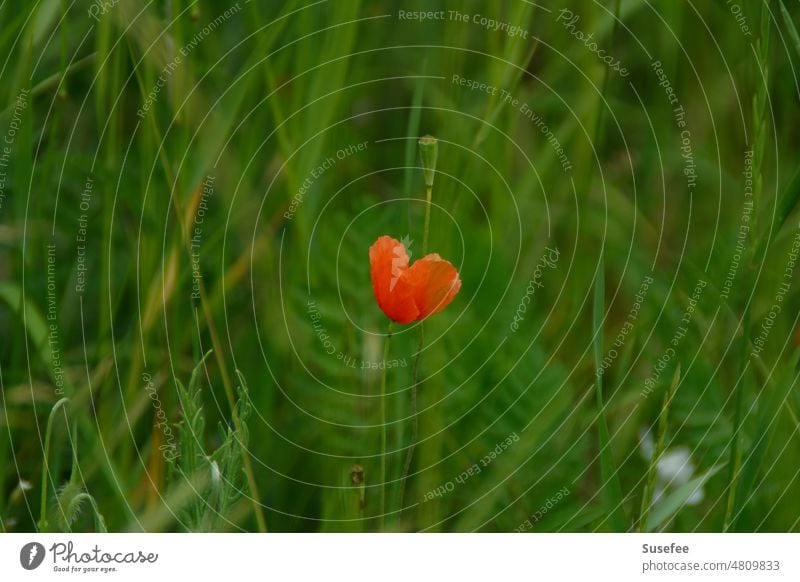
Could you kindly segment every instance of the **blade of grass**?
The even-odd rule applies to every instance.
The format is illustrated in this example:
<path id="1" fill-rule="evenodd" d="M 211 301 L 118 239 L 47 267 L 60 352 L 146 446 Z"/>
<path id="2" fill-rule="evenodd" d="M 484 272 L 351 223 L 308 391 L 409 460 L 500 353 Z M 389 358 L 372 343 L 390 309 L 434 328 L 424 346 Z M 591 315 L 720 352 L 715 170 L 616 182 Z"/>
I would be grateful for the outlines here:
<path id="1" fill-rule="evenodd" d="M 403 193 L 406 198 L 411 197 L 411 185 L 417 150 L 417 141 L 414 136 L 420 136 L 420 121 L 425 85 L 424 81 L 419 80 L 415 84 L 415 88 L 410 109 L 406 133 L 407 139 L 405 146 L 404 157 L 404 184 Z M 426 67 L 423 64 L 423 74 L 425 74 Z"/>
<path id="2" fill-rule="evenodd" d="M 665 395 L 658 421 L 658 431 L 655 448 L 648 467 L 645 488 L 642 498 L 642 504 L 639 525 L 640 532 L 644 532 L 648 522 L 650 509 L 652 505 L 655 488 L 656 469 L 664 450 L 664 446 L 668 425 L 668 416 L 671 405 L 679 384 L 681 372 L 680 364 L 678 364 L 675 371 L 670 385 Z"/>
<path id="3" fill-rule="evenodd" d="M 759 232 L 758 227 L 760 220 L 763 191 L 763 166 L 767 139 L 767 106 L 769 99 L 769 79 L 770 9 L 766 1 L 761 7 L 759 38 L 755 46 L 757 73 L 756 77 L 757 81 L 752 100 L 753 160 L 752 164 L 753 184 L 753 201 L 755 210 L 753 216 L 753 230 Z M 729 481 L 728 496 L 723 523 L 723 531 L 727 532 L 734 524 L 733 514 L 739 515 L 736 507 L 738 480 L 740 475 L 742 428 L 744 401 L 744 393 L 749 375 L 746 356 L 749 342 L 752 301 L 748 299 L 742 315 L 742 331 L 738 370 L 734 387 L 734 423 L 731 437 L 729 459 Z M 764 233 L 756 247 L 761 248 L 771 233 L 771 227 Z M 748 262 L 752 272 L 760 255 L 751 254 Z"/>
<path id="4" fill-rule="evenodd" d="M 212 145 L 202 145 L 200 154 L 202 161 L 196 167 L 206 170 L 211 167 L 211 162 L 224 142 L 224 137 L 229 134 L 244 96 L 254 76 L 250 75 L 247 82 L 239 83 L 236 90 L 232 94 L 230 107 L 219 108 L 226 112 L 223 118 L 218 115 L 212 115 L 208 125 L 213 128 L 216 139 L 210 140 Z M 211 338 L 214 354 L 219 367 L 227 400 L 231 411 L 235 410 L 235 399 L 233 386 L 222 351 L 222 345 L 215 325 L 204 282 L 202 278 L 198 282 L 201 309 Z M 184 250 L 190 258 L 192 254 L 191 243 L 180 193 L 176 191 L 176 178 L 172 170 L 164 147 L 159 147 L 159 158 L 166 176 L 172 194 L 170 197 L 180 230 Z M 253 474 L 248 451 L 242 451 L 248 482 L 253 498 L 253 505 L 259 530 L 266 533 L 267 527 L 259 497 L 257 483 Z M 159 143 L 163 143 L 160 131 L 156 123 L 154 112 L 150 111 L 147 116 L 150 129 L 159 139 Z M 137 69 L 137 80 L 142 97 L 145 97 L 146 89 Z M 133 47 L 128 46 L 134 59 Z"/>
<path id="5" fill-rule="evenodd" d="M 793 388 L 795 379 L 794 371 L 800 358 L 800 351 L 797 351 L 785 368 L 785 372 L 779 380 L 766 381 L 759 403 L 759 415 L 754 432 L 755 440 L 741 465 L 738 491 L 735 500 L 735 506 L 739 508 L 739 512 L 731 517 L 731 527 L 735 527 L 738 518 L 743 508 L 752 497 L 759 472 L 777 426 L 780 412 L 788 400 Z"/>
<path id="6" fill-rule="evenodd" d="M 597 425 L 600 445 L 601 495 L 609 520 L 614 531 L 621 532 L 627 530 L 623 495 L 619 474 L 614 462 L 603 394 L 603 380 L 602 369 L 605 308 L 605 266 L 604 261 L 605 243 L 601 246 L 594 286 L 592 327 L 593 333 L 594 360 L 597 415 Z M 604 124 L 603 105 L 606 99 L 609 81 L 609 68 L 605 67 L 594 128 L 594 142 L 598 147 L 602 139 Z M 614 46 L 620 11 L 620 0 L 616 1 L 614 10 L 610 43 Z M 590 184 L 591 176 L 586 177 Z"/>
<path id="7" fill-rule="evenodd" d="M 56 413 L 68 404 L 69 399 L 65 397 L 56 402 L 50 412 L 47 423 L 44 446 L 40 498 L 40 517 L 37 526 L 40 531 L 47 531 L 49 527 L 47 516 L 47 507 L 48 483 L 51 476 L 49 468 L 50 446 L 54 421 Z M 65 421 L 67 420 L 65 409 L 64 414 Z"/>
<path id="8" fill-rule="evenodd" d="M 606 408 L 603 400 L 602 379 L 603 337 L 604 305 L 604 261 L 601 254 L 594 285 L 593 318 L 593 337 L 595 368 L 595 387 L 597 411 L 597 428 L 599 436 L 600 451 L 601 487 L 601 497 L 609 520 L 614 531 L 621 532 L 626 530 L 622 489 L 618 473 L 613 458 L 609 433 L 606 418 Z"/>
<path id="9" fill-rule="evenodd" d="M 780 10 L 790 38 L 794 45 L 795 50 L 800 57 L 800 36 L 794 23 L 787 9 L 783 0 L 779 0 Z"/>

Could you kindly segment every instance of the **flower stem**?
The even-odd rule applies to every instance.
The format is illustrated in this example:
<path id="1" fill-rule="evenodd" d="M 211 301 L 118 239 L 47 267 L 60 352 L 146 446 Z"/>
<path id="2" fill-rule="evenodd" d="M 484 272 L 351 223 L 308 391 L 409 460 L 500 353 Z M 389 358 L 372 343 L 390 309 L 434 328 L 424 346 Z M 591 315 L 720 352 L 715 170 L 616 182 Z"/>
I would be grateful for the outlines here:
<path id="1" fill-rule="evenodd" d="M 384 344 L 383 361 L 384 365 L 382 371 L 380 393 L 381 431 L 381 461 L 380 465 L 381 471 L 380 498 L 380 524 L 382 530 L 385 522 L 386 498 L 386 488 L 387 474 L 386 470 L 387 438 L 386 393 L 387 375 L 387 368 L 385 364 L 388 359 L 390 341 L 392 334 L 392 323 L 390 320 L 387 330 L 386 338 Z"/>
<path id="2" fill-rule="evenodd" d="M 423 347 L 424 339 L 423 325 L 420 322 L 420 330 L 418 347 L 414 362 L 412 378 L 410 407 L 411 409 L 411 430 L 410 441 L 404 464 L 402 476 L 400 483 L 399 500 L 398 507 L 402 511 L 404 502 L 405 485 L 409 474 L 414 452 L 418 439 L 419 426 L 418 415 L 418 375 L 420 355 Z"/>
<path id="3" fill-rule="evenodd" d="M 422 251 L 423 258 L 427 253 L 429 236 L 430 214 L 432 194 L 432 185 L 426 187 L 426 199 L 425 214 L 424 229 Z"/>
<path id="4" fill-rule="evenodd" d="M 405 488 L 418 438 L 419 429 L 418 412 L 418 406 L 419 362 L 424 343 L 424 334 L 423 321 L 419 323 L 419 339 L 417 351 L 414 357 L 414 363 L 412 377 L 410 405 L 410 416 L 411 428 L 410 441 L 404 463 L 399 488 L 398 505 L 399 511 L 403 510 Z M 427 255 L 429 238 L 432 192 L 438 155 L 438 141 L 433 136 L 425 135 L 418 142 L 426 190 L 426 198 L 422 250 L 422 257 Z"/>
<path id="5" fill-rule="evenodd" d="M 415 355 L 411 385 L 410 414 L 411 429 L 410 440 L 404 464 L 400 483 L 398 508 L 403 511 L 405 487 L 418 439 L 419 428 L 418 411 L 418 386 L 419 362 L 424 343 L 424 329 L 422 320 L 419 326 L 419 339 L 417 351 Z M 431 204 L 434 175 L 438 152 L 437 140 L 431 136 L 424 136 L 419 142 L 426 186 L 426 198 L 422 250 L 422 256 L 427 255 L 428 249 Z"/>

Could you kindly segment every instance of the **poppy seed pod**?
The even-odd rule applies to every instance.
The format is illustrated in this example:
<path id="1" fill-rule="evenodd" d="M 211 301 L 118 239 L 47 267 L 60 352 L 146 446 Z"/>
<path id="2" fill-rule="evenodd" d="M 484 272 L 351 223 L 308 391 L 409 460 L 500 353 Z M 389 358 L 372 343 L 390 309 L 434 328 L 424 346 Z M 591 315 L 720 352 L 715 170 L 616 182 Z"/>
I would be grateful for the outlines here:
<path id="1" fill-rule="evenodd" d="M 419 139 L 418 143 L 420 150 L 420 154 L 426 187 L 430 188 L 433 186 L 438 154 L 438 141 L 432 135 L 426 135 Z"/>

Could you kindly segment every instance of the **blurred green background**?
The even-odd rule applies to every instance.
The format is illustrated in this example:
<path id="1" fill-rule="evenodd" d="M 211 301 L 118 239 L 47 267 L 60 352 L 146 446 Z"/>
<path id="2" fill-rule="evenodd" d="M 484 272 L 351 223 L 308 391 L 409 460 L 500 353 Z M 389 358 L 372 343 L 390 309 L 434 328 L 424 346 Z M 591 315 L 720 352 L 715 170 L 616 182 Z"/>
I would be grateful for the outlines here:
<path id="1" fill-rule="evenodd" d="M 796 386 L 797 250 L 798 37 L 796 0 L 684 2 L 445 2 L 97 1 L 40 0 L 0 4 L 0 381 L 0 517 L 3 531 L 200 531 L 798 531 L 800 527 L 800 394 Z M 381 482 L 382 437 L 380 384 L 388 320 L 373 301 L 367 250 L 380 234 L 408 239 L 413 260 L 421 256 L 425 190 L 416 144 L 423 133 L 440 139 L 429 247 L 458 267 L 463 287 L 450 307 L 426 321 L 419 365 L 419 440 L 400 506 L 403 465 L 411 437 L 411 389 L 419 326 L 394 326 L 386 373 L 386 485 Z"/>

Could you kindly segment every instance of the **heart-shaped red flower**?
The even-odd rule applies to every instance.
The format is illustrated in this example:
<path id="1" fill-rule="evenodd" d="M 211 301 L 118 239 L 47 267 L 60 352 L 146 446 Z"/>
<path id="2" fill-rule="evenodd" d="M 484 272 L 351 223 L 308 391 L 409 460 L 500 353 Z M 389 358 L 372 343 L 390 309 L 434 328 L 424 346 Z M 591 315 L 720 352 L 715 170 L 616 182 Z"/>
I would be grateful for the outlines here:
<path id="1" fill-rule="evenodd" d="M 382 311 L 390 318 L 398 323 L 405 324 L 421 320 L 444 309 L 453 299 L 461 287 L 461 281 L 457 271 L 450 262 L 443 259 L 437 254 L 429 254 L 415 262 L 409 268 L 409 258 L 405 246 L 393 237 L 383 235 L 370 248 L 370 270 L 375 298 Z"/>

